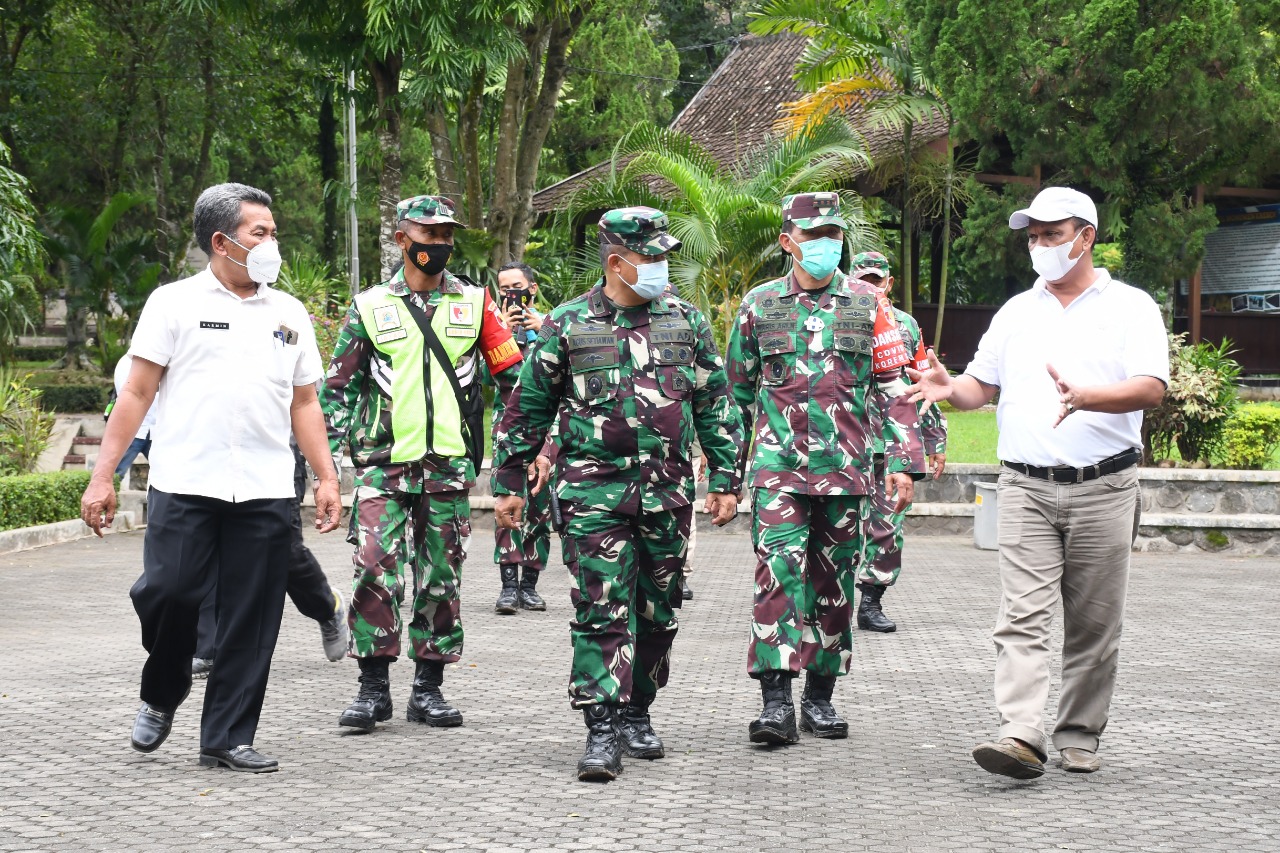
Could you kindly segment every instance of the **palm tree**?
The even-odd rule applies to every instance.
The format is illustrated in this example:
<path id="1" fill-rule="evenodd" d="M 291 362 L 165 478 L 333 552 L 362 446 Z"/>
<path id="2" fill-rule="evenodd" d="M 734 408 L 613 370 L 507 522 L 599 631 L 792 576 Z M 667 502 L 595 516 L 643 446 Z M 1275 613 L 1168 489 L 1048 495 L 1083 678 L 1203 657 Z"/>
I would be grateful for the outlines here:
<path id="1" fill-rule="evenodd" d="M 760 36 L 787 32 L 802 35 L 810 39 L 796 67 L 795 79 L 809 94 L 786 105 L 777 127 L 789 133 L 798 133 L 811 123 L 860 106 L 875 124 L 902 133 L 902 181 L 900 275 L 903 281 L 904 308 L 911 312 L 913 295 L 912 242 L 913 234 L 911 194 L 914 126 L 942 114 L 947 124 L 948 163 L 952 155 L 950 136 L 952 113 L 927 75 L 921 58 L 912 53 L 909 30 L 899 0 L 769 0 L 753 17 L 748 29 Z"/>
<path id="2" fill-rule="evenodd" d="M 36 225 L 36 211 L 29 197 L 30 186 L 25 178 L 5 165 L 10 159 L 8 148 L 0 141 L 0 365 L 6 361 L 11 345 L 22 331 L 34 327 L 34 315 L 39 302 L 31 274 L 45 260 L 42 239 Z"/>
<path id="3" fill-rule="evenodd" d="M 118 192 L 96 216 L 91 210 L 75 207 L 56 208 L 52 213 L 47 245 L 51 257 L 58 263 L 60 275 L 65 286 L 67 313 L 67 354 L 55 366 L 71 369 L 90 369 L 93 365 L 84 350 L 87 340 L 86 320 L 91 312 L 97 320 L 97 343 L 103 372 L 110 372 L 110 348 L 117 343 L 107 339 L 114 305 L 122 309 L 126 317 L 136 314 L 158 282 L 163 265 L 145 260 L 154 249 L 154 238 L 149 235 L 121 238 L 113 234 L 121 218 L 132 209 L 149 201 L 145 196 Z"/>
<path id="4" fill-rule="evenodd" d="M 684 297 L 702 309 L 727 339 L 741 296 L 761 280 L 767 267 L 779 260 L 780 202 L 790 192 L 833 190 L 868 163 L 861 141 L 842 118 L 813 125 L 797 136 L 768 140 L 729 166 L 721 166 L 709 152 L 684 133 L 639 124 L 616 144 L 607 174 L 583 187 L 570 198 L 567 214 L 571 218 L 620 206 L 649 205 L 668 213 L 671 231 L 684 245 L 671 259 L 671 277 Z M 878 243 L 876 231 L 865 219 L 859 196 L 842 190 L 842 213 L 851 226 L 845 237 L 856 248 L 869 248 Z M 589 249 L 580 265 L 598 273 L 598 260 Z"/>

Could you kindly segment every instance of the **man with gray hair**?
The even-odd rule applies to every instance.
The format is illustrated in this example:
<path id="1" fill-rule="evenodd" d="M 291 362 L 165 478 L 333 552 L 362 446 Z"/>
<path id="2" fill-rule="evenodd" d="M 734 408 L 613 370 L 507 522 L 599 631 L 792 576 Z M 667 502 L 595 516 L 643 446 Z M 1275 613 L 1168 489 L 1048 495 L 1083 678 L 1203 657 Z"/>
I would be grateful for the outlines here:
<path id="1" fill-rule="evenodd" d="M 154 400 L 157 407 L 151 462 L 143 574 L 130 591 L 148 654 L 141 679 L 141 704 L 130 739 L 135 750 L 152 753 L 168 737 L 176 710 L 189 692 L 200 602 L 209 587 L 215 589 L 218 661 L 206 687 L 201 727 L 200 765 L 254 773 L 278 770 L 277 762 L 252 749 L 282 615 L 291 540 L 289 519 L 294 493 L 290 432 L 320 479 L 316 489 L 316 527 L 323 533 L 337 528 L 340 510 L 337 475 L 330 456 L 315 384 L 324 373 L 308 314 L 299 300 L 272 288 L 281 264 L 269 194 L 242 184 L 228 183 L 206 188 L 195 205 L 196 240 L 211 260 L 208 267 L 195 275 L 157 289 L 148 299 L 129 348 L 133 363 L 106 430 L 91 480 L 82 499 L 82 518 L 99 536 L 116 514 L 112 473 Z"/>

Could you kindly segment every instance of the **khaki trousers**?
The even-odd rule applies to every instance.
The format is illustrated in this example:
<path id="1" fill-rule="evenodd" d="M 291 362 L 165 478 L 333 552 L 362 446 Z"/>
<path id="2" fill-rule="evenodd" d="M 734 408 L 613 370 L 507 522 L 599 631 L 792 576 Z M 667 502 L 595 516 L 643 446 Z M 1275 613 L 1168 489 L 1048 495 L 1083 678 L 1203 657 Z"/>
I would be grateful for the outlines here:
<path id="1" fill-rule="evenodd" d="M 1050 630 L 1057 603 L 1062 602 L 1064 625 L 1061 690 L 1053 742 L 1056 749 L 1072 747 L 1096 751 L 1107 722 L 1115 684 L 1131 549 L 1140 512 L 1138 470 L 1136 466 L 1083 483 L 1059 484 L 1003 469 L 998 481 L 998 524 L 999 566 L 1003 597 L 993 637 L 997 653 L 994 690 L 1000 721 L 999 736 L 1021 739 L 1047 759 L 1043 717 L 1050 686 Z"/>

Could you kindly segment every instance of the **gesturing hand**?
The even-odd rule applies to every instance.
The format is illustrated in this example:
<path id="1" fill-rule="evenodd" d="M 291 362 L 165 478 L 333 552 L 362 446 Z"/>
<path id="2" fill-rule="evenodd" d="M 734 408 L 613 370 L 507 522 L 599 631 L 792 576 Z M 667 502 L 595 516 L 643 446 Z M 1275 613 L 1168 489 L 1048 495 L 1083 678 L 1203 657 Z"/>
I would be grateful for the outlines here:
<path id="1" fill-rule="evenodd" d="M 908 386 L 905 393 L 910 394 L 909 401 L 915 403 L 925 400 L 931 403 L 937 403 L 951 396 L 953 389 L 952 381 L 949 373 L 939 360 L 933 350 L 929 348 L 928 353 L 929 369 L 925 371 L 918 371 L 910 367 L 906 368 L 907 375 L 915 384 Z"/>

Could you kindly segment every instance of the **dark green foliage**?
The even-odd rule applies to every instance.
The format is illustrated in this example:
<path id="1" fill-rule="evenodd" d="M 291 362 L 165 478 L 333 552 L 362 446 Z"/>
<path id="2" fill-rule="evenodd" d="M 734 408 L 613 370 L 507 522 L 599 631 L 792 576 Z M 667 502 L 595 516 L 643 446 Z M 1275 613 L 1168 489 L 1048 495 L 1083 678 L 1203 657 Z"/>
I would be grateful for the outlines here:
<path id="1" fill-rule="evenodd" d="M 91 476 L 90 471 L 61 471 L 57 472 L 0 477 L 0 530 L 8 530 L 79 518 L 81 496 L 87 487 Z"/>
<path id="2" fill-rule="evenodd" d="M 87 413 L 100 412 L 105 408 L 109 389 L 104 385 L 50 385 L 32 384 L 41 393 L 40 404 L 43 409 L 50 412 L 73 413 Z"/>
<path id="3" fill-rule="evenodd" d="M 42 362 L 53 361 L 61 357 L 65 351 L 65 346 L 19 346 L 13 348 L 13 360 L 21 362 Z"/>
<path id="4" fill-rule="evenodd" d="M 951 106 L 960 133 L 982 145 L 982 168 L 1012 169 L 1024 176 L 1039 164 L 1046 183 L 1071 184 L 1089 190 L 1102 205 L 1102 239 L 1121 242 L 1125 264 L 1120 277 L 1159 296 L 1194 268 L 1201 256 L 1204 234 L 1215 226 L 1211 209 L 1196 209 L 1190 200 L 1197 185 L 1253 185 L 1280 170 L 1280 64 L 1277 60 L 1275 22 L 1280 20 L 1278 0 L 1160 0 L 1030 0 L 1020 3 L 903 0 L 917 29 L 914 45 L 930 58 L 930 71 Z"/>

